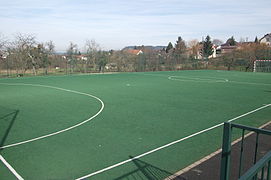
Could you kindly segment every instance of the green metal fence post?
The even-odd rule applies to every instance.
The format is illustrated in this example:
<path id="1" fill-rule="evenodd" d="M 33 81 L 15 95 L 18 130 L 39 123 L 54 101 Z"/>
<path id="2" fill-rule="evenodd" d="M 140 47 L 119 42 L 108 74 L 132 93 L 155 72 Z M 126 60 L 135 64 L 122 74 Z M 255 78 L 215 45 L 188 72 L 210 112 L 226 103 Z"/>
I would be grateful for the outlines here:
<path id="1" fill-rule="evenodd" d="M 270 167 L 271 161 L 269 161 L 267 167 L 267 178 L 265 179 L 270 180 Z"/>
<path id="2" fill-rule="evenodd" d="M 264 180 L 265 167 L 263 167 L 261 171 L 261 180 Z"/>
<path id="3" fill-rule="evenodd" d="M 231 124 L 229 122 L 226 122 L 224 123 L 223 136 L 222 153 L 221 162 L 220 176 L 220 180 L 229 180 L 230 170 L 230 163 L 231 145 L 231 141 L 232 131 Z"/>
<path id="4" fill-rule="evenodd" d="M 240 152 L 239 167 L 238 178 L 240 178 L 242 173 L 243 165 L 243 157 L 244 143 L 245 130 L 243 128 L 242 130 L 242 134 L 241 145 Z"/>
<path id="5" fill-rule="evenodd" d="M 254 164 L 256 164 L 257 160 L 258 149 L 259 139 L 259 134 L 257 131 L 256 136 L 256 142 L 255 146 L 254 159 Z"/>

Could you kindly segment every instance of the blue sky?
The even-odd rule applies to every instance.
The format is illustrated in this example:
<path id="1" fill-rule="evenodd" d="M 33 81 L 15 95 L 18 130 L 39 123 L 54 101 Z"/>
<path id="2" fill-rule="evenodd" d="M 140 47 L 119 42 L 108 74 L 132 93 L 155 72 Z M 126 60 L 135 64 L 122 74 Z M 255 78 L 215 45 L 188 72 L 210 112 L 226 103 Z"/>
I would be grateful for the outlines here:
<path id="1" fill-rule="evenodd" d="M 64 51 L 67 49 L 69 42 L 73 42 L 82 48 L 87 40 L 93 39 L 105 49 L 119 49 L 129 45 L 167 45 L 169 41 L 176 42 L 178 35 L 187 41 L 194 39 L 200 40 L 204 36 L 209 35 L 213 38 L 225 41 L 229 37 L 234 36 L 238 41 L 242 38 L 247 38 L 252 41 L 256 36 L 260 37 L 267 33 L 271 33 L 271 0 L 229 0 L 225 1 L 211 0 L 141 0 L 134 1 L 122 0 L 46 0 L 0 0 L 0 32 L 11 39 L 15 33 L 32 34 L 36 36 L 38 41 L 44 42 L 51 40 L 54 42 L 58 51 Z"/>

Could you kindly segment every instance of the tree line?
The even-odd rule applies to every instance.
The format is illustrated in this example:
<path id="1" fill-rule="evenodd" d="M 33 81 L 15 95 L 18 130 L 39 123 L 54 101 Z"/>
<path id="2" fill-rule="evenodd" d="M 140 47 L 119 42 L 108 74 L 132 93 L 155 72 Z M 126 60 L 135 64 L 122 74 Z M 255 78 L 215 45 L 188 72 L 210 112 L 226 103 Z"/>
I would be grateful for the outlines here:
<path id="1" fill-rule="evenodd" d="M 201 42 L 194 40 L 186 42 L 179 36 L 174 44 L 170 42 L 165 47 L 158 50 L 143 46 L 136 46 L 132 49 L 142 51 L 137 55 L 126 49 L 115 51 L 116 50 L 104 51 L 95 40 L 87 40 L 84 47 L 85 51 L 80 53 L 78 46 L 72 42 L 68 45 L 65 54 L 60 54 L 56 53 L 53 41 L 43 42 L 37 42 L 36 37 L 32 35 L 24 34 L 16 34 L 13 41 L 8 41 L 4 36 L 0 34 L 0 76 L 22 76 L 27 74 L 38 75 L 42 74 L 46 75 L 52 73 L 68 74 L 77 73 L 85 73 L 113 71 L 122 72 L 157 71 L 192 69 L 215 69 L 240 70 L 251 71 L 254 61 L 258 59 L 271 59 L 271 50 L 270 46 L 259 43 L 257 38 L 252 42 L 236 42 L 234 37 L 230 37 L 225 43 L 217 39 L 212 40 L 210 36 L 206 36 Z M 219 52 L 218 47 L 223 45 L 231 48 L 229 52 Z"/>

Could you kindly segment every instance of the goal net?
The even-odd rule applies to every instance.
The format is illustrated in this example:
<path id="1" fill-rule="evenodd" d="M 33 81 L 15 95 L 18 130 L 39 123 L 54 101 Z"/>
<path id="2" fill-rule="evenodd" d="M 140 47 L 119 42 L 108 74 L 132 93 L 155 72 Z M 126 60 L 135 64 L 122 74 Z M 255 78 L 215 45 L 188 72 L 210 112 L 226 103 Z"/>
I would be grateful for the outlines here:
<path id="1" fill-rule="evenodd" d="M 271 60 L 255 60 L 254 63 L 254 72 L 271 72 Z"/>

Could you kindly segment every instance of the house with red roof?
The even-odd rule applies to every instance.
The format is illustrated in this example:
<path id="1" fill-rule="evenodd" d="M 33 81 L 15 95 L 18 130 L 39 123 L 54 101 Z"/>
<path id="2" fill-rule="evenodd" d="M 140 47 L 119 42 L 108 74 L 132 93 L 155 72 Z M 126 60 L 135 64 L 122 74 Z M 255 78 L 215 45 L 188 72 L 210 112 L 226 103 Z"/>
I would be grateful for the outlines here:
<path id="1" fill-rule="evenodd" d="M 143 51 L 139 49 L 129 49 L 125 50 L 125 51 L 130 54 L 137 55 L 143 54 Z"/>

